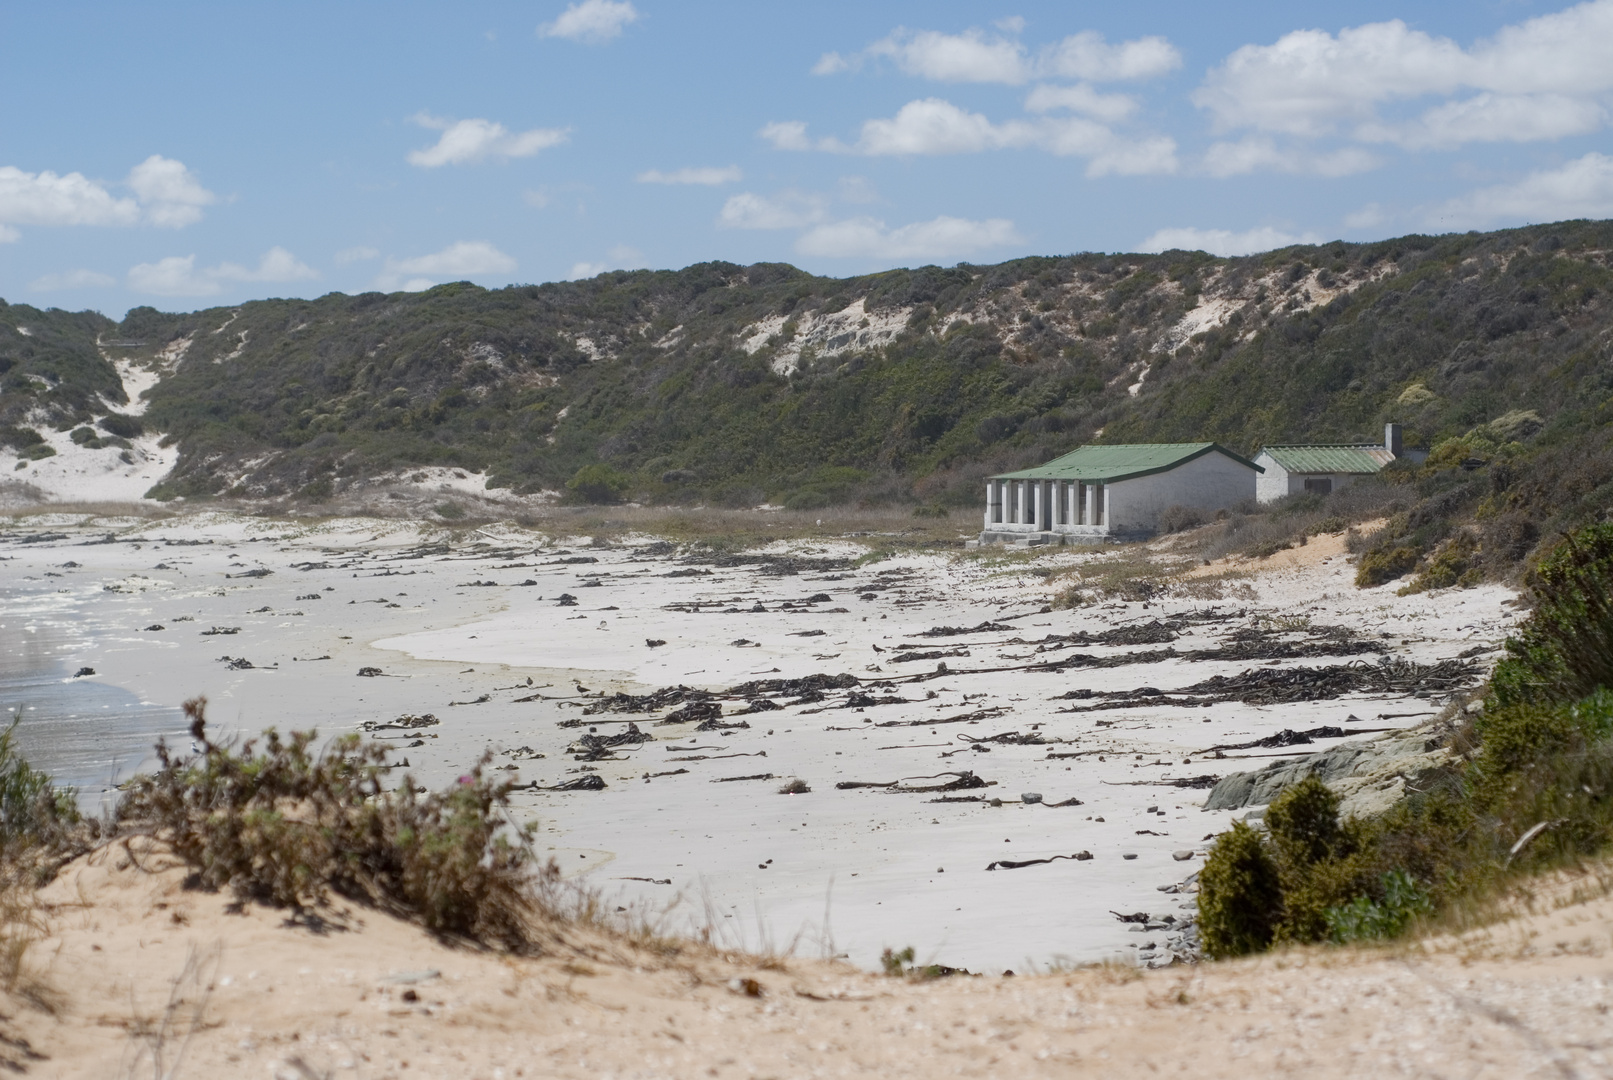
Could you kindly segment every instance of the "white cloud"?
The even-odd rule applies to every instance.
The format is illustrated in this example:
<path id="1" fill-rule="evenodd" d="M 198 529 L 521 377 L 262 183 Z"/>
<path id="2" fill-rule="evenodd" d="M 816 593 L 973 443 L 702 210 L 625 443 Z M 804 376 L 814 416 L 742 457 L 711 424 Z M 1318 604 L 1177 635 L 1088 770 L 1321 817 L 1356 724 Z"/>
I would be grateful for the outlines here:
<path id="1" fill-rule="evenodd" d="M 153 263 L 137 264 L 127 272 L 127 285 L 133 291 L 164 296 L 210 296 L 222 291 L 224 282 L 280 283 L 317 278 L 319 274 L 284 248 L 276 246 L 264 254 L 255 268 L 225 261 L 214 267 L 197 269 L 195 256 L 170 256 Z"/>
<path id="2" fill-rule="evenodd" d="M 541 25 L 537 30 L 540 37 L 555 37 L 595 44 L 606 42 L 619 36 L 627 25 L 636 21 L 641 16 L 632 3 L 622 0 L 582 0 L 568 6 L 562 14 L 552 22 Z"/>
<path id="3" fill-rule="evenodd" d="M 866 217 L 819 225 L 799 238 L 794 248 L 801 254 L 824 257 L 853 257 L 885 260 L 953 258 L 1024 242 L 1011 220 L 1003 219 L 976 221 L 941 215 L 933 220 L 890 229 L 881 221 Z"/>
<path id="4" fill-rule="evenodd" d="M 871 182 L 863 176 L 842 176 L 837 183 L 837 194 L 840 201 L 856 204 L 864 204 L 876 202 L 879 198 L 878 193 Z"/>
<path id="5" fill-rule="evenodd" d="M 1613 158 L 1593 151 L 1556 169 L 1533 172 L 1519 182 L 1481 189 L 1449 201 L 1431 215 L 1431 221 L 1446 227 L 1479 226 L 1498 221 L 1542 222 L 1579 218 L 1613 218 Z"/>
<path id="6" fill-rule="evenodd" d="M 515 260 L 485 241 L 463 241 L 452 244 L 436 253 L 405 259 L 387 259 L 376 279 L 376 287 L 387 290 L 401 288 L 405 291 L 421 291 L 446 278 L 460 278 L 513 272 L 518 266 Z"/>
<path id="7" fill-rule="evenodd" d="M 0 224 L 0 243 L 11 243 L 18 242 L 21 237 L 20 232 L 14 228 L 1 222 Z"/>
<path id="8" fill-rule="evenodd" d="M 827 215 L 827 202 L 820 196 L 796 192 L 785 192 L 771 198 L 748 192 L 732 195 L 725 203 L 717 219 L 718 227 L 760 230 L 802 228 L 824 220 Z"/>
<path id="9" fill-rule="evenodd" d="M 820 76 L 834 74 L 848 69 L 852 65 L 840 53 L 832 51 L 822 55 L 810 70 L 812 74 Z"/>
<path id="10" fill-rule="evenodd" d="M 203 296 L 216 294 L 223 288 L 217 277 L 195 271 L 195 255 L 181 257 L 171 256 L 152 263 L 137 264 L 127 272 L 127 285 L 133 291 L 162 296 Z"/>
<path id="11" fill-rule="evenodd" d="M 850 146 L 830 137 L 814 141 L 808 137 L 805 124 L 798 122 L 768 124 L 760 133 L 780 149 L 824 151 L 879 156 L 927 156 L 984 152 L 993 150 L 1036 148 L 1062 156 L 1088 157 L 1088 176 L 1172 173 L 1178 169 L 1175 141 L 1162 135 L 1134 138 L 1118 135 L 1107 126 L 1082 117 L 1011 120 L 998 124 L 981 114 L 969 112 L 940 98 L 928 98 L 905 104 L 894 117 L 865 120 L 857 143 Z"/>
<path id="12" fill-rule="evenodd" d="M 1048 50 L 1041 59 L 1041 69 L 1047 74 L 1093 81 L 1136 80 L 1164 75 L 1182 65 L 1181 53 L 1166 38 L 1151 36 L 1110 45 L 1101 33 L 1085 31 L 1066 38 Z"/>
<path id="13" fill-rule="evenodd" d="M 412 151 L 406 156 L 410 164 L 425 168 L 434 168 L 449 164 L 469 164 L 490 158 L 507 159 L 533 156 L 542 150 L 566 142 L 569 136 L 569 129 L 534 129 L 521 133 L 512 133 L 500 123 L 476 118 L 451 122 L 422 113 L 412 118 L 420 126 L 443 131 L 438 142 L 430 148 Z"/>
<path id="14" fill-rule="evenodd" d="M 201 185 L 194 174 L 182 162 L 153 155 L 130 171 L 127 182 L 142 205 L 144 219 L 152 224 L 176 228 L 195 223 L 203 216 L 202 208 L 217 202 L 217 197 Z"/>
<path id="15" fill-rule="evenodd" d="M 899 29 L 886 38 L 871 45 L 865 51 L 865 55 L 890 57 L 905 74 L 937 81 L 1019 84 L 1027 80 L 1032 70 L 1023 44 L 1002 38 L 987 39 L 980 31 L 973 29 L 954 35 L 931 31 L 913 31 Z"/>
<path id="16" fill-rule="evenodd" d="M 704 185 L 713 186 L 736 182 L 743 179 L 743 173 L 736 165 L 725 167 L 689 167 L 666 172 L 656 169 L 651 169 L 641 173 L 636 178 L 638 182 L 674 185 Z"/>
<path id="17" fill-rule="evenodd" d="M 85 269 L 79 269 L 60 273 L 49 273 L 41 276 L 30 283 L 29 288 L 34 291 L 60 291 L 96 287 L 110 287 L 116 285 L 116 279 L 106 274 Z"/>
<path id="18" fill-rule="evenodd" d="M 1034 54 L 1017 39 L 1026 24 L 1021 17 L 1009 17 L 994 24 L 1005 36 L 989 36 L 974 27 L 958 34 L 900 28 L 849 59 L 836 52 L 825 53 L 813 68 L 813 74 L 826 75 L 857 67 L 864 58 L 888 57 L 904 74 L 936 81 L 1018 85 L 1035 78 L 1073 78 L 1091 81 L 1135 80 L 1158 76 L 1182 66 L 1181 53 L 1163 37 L 1151 36 L 1110 45 L 1101 33 L 1086 30 L 1045 47 Z"/>
<path id="19" fill-rule="evenodd" d="M 334 261 L 339 265 L 345 265 L 355 262 L 374 259 L 380 256 L 379 250 L 366 246 L 359 246 L 340 250 L 334 257 Z"/>
<path id="20" fill-rule="evenodd" d="M 1294 31 L 1270 45 L 1243 45 L 1211 72 L 1194 95 L 1194 102 L 1211 113 L 1218 131 L 1244 127 L 1310 137 L 1359 126 L 1359 137 L 1424 145 L 1449 145 L 1472 140 L 1521 140 L 1581 133 L 1606 119 L 1591 99 L 1613 88 L 1613 0 L 1596 0 L 1514 25 L 1466 50 L 1450 39 L 1411 29 L 1400 19 L 1344 29 L 1335 36 L 1320 30 Z M 1431 96 L 1449 97 L 1465 90 L 1478 91 L 1479 96 L 1431 111 L 1409 126 L 1385 125 L 1376 114 L 1382 104 Z M 1544 136 L 1536 124 L 1547 124 Z"/>
<path id="21" fill-rule="evenodd" d="M 1279 147 L 1271 139 L 1261 136 L 1251 136 L 1239 141 L 1214 143 L 1206 152 L 1203 164 L 1204 171 L 1215 177 L 1229 177 L 1261 171 L 1273 171 L 1299 175 L 1338 177 L 1368 171 L 1379 166 L 1382 162 L 1370 152 L 1356 147 L 1346 147 L 1330 152 L 1318 152 L 1307 148 Z"/>
<path id="22" fill-rule="evenodd" d="M 768 122 L 759 132 L 760 137 L 772 143 L 776 149 L 801 151 L 813 149 L 813 145 L 806 135 L 807 125 L 799 121 Z"/>
<path id="23" fill-rule="evenodd" d="M 319 274 L 282 247 L 275 246 L 263 255 L 255 269 L 227 262 L 205 272 L 221 279 L 250 282 L 288 282 L 318 278 Z"/>
<path id="24" fill-rule="evenodd" d="M 1407 149 L 1448 148 L 1471 142 L 1512 142 L 1545 141 L 1594 132 L 1604 124 L 1607 112 L 1599 101 L 1573 98 L 1558 94 L 1499 95 L 1486 92 L 1429 109 L 1413 121 L 1396 123 L 1367 122 L 1354 133 L 1362 141 L 1395 143 Z"/>
<path id="25" fill-rule="evenodd" d="M 132 169 L 124 182 L 134 193 L 134 197 L 112 195 L 107 186 L 76 172 L 60 175 L 47 170 L 35 174 L 9 166 L 0 167 L 0 242 L 17 240 L 15 225 L 63 226 L 126 226 L 143 222 L 157 226 L 182 227 L 202 218 L 202 208 L 216 201 L 216 195 L 205 189 L 182 162 L 153 155 Z"/>
<path id="26" fill-rule="evenodd" d="M 1134 98 L 1123 94 L 1101 94 L 1085 83 L 1071 86 L 1039 85 L 1032 90 L 1025 102 L 1026 111 L 1041 113 L 1063 110 L 1079 113 L 1109 123 L 1122 121 L 1135 111 L 1138 103 Z"/>
<path id="27" fill-rule="evenodd" d="M 128 225 L 139 221 L 140 209 L 134 199 L 113 197 L 102 185 L 75 172 L 60 176 L 51 172 L 29 173 L 10 166 L 0 167 L 0 222 L 27 225 Z"/>
<path id="28" fill-rule="evenodd" d="M 530 189 L 522 192 L 522 199 L 526 204 L 535 208 L 542 209 L 548 206 L 552 200 L 550 195 L 545 191 L 534 189 Z"/>
<path id="29" fill-rule="evenodd" d="M 608 268 L 606 264 L 581 261 L 573 264 L 568 274 L 568 280 L 581 280 L 594 277 L 605 272 Z"/>
<path id="30" fill-rule="evenodd" d="M 1143 241 L 1137 250 L 1147 253 L 1156 253 L 1174 249 L 1189 250 L 1201 250 L 1217 256 L 1232 256 L 1245 255 L 1300 244 L 1313 244 L 1321 242 L 1321 237 L 1312 233 L 1294 235 L 1269 227 L 1261 227 L 1242 232 L 1187 227 L 1160 229 Z"/>

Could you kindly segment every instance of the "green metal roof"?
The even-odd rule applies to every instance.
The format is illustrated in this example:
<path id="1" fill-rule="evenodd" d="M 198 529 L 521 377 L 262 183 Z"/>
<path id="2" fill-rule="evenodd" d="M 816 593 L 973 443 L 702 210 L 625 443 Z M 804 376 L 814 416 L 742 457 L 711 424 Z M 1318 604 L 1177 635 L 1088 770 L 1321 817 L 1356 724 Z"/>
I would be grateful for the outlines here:
<path id="1" fill-rule="evenodd" d="M 1393 454 L 1381 445 L 1277 445 L 1263 447 L 1261 451 L 1287 472 L 1306 474 L 1374 474 L 1394 460 Z"/>
<path id="2" fill-rule="evenodd" d="M 1091 482 L 1114 482 L 1166 471 L 1210 452 L 1218 452 L 1259 472 L 1264 472 L 1262 467 L 1212 442 L 1192 443 L 1097 445 L 1084 445 L 1039 467 L 997 475 L 991 479 L 1032 480 L 1077 480 Z"/>

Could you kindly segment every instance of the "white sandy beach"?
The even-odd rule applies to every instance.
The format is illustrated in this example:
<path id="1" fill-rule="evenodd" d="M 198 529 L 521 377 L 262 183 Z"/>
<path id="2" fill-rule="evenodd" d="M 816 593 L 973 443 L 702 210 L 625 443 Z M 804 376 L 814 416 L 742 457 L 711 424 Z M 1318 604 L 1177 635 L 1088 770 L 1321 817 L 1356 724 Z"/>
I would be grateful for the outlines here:
<path id="1" fill-rule="evenodd" d="M 1358 591 L 1337 538 L 1317 537 L 1305 559 L 1276 559 L 1237 600 L 1174 599 L 1045 612 L 1050 584 L 1031 570 L 1109 556 L 1087 552 L 908 556 L 852 567 L 865 549 L 850 540 L 776 545 L 753 553 L 799 561 L 724 566 L 647 538 L 604 546 L 512 526 L 454 530 L 363 518 L 308 524 L 204 512 L 161 522 L 35 514 L 0 531 L 0 631 L 10 647 L 49 628 L 73 627 L 54 659 L 64 680 L 80 668 L 154 706 L 206 694 L 212 723 L 228 733 L 312 727 L 328 734 L 430 712 L 440 724 L 390 732 L 420 783 L 445 784 L 489 751 L 514 781 L 546 787 L 597 775 L 604 790 L 516 792 L 516 808 L 540 822 L 540 844 L 568 873 L 685 931 L 713 919 L 733 944 L 843 955 L 862 967 L 876 967 L 881 948 L 914 945 L 920 959 L 990 972 L 1142 954 L 1163 935 L 1133 932 L 1110 912 L 1182 915 L 1194 897 L 1160 892 L 1199 867 L 1207 838 L 1234 815 L 1201 810 L 1206 791 L 1155 782 L 1262 767 L 1281 753 L 1255 749 L 1206 758 L 1207 747 L 1324 725 L 1372 730 L 1416 723 L 1439 703 L 1358 695 L 1280 706 L 1147 707 L 1061 713 L 1095 701 L 1056 696 L 1152 687 L 1168 690 L 1257 667 L 1376 662 L 1379 654 L 1254 662 L 1183 659 L 1045 671 L 1007 670 L 1081 654 L 1100 659 L 1162 647 L 1046 644 L 1047 637 L 1186 618 L 1170 648 L 1180 653 L 1219 647 L 1232 631 L 1284 617 L 1291 641 L 1311 640 L 1302 619 L 1378 639 L 1383 654 L 1429 664 L 1502 639 L 1515 617 L 1500 586 L 1395 597 L 1394 586 Z M 667 712 L 582 714 L 601 695 L 679 686 L 716 691 L 755 679 L 796 679 L 815 674 L 905 680 L 856 692 L 905 701 L 844 707 L 847 689 L 796 705 L 797 694 L 758 695 L 781 707 L 735 717 L 745 700 L 724 700 L 721 726 L 654 725 Z M 584 765 L 565 752 L 581 735 L 621 733 L 631 720 L 652 740 Z M 992 786 L 943 794 L 844 789 L 839 782 L 940 784 L 967 770 Z M 48 735 L 24 707 L 23 747 L 49 765 Z M 972 627 L 993 620 L 1009 629 L 940 637 L 921 636 L 933 627 Z M 991 871 L 990 863 L 1082 853 L 1092 857 Z M 969 743 L 1008 732 L 1040 735 L 1042 744 Z M 897 663 L 903 644 L 953 655 Z M 811 792 L 784 796 L 779 786 L 798 777 Z"/>

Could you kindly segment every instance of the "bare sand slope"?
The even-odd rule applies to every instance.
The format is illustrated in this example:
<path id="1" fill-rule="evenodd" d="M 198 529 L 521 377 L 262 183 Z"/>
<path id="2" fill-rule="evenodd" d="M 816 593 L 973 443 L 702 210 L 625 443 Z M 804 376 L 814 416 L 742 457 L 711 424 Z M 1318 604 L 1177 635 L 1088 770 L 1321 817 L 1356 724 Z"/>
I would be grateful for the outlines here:
<path id="1" fill-rule="evenodd" d="M 645 949 L 597 932 L 566 931 L 544 959 L 515 959 L 444 946 L 410 925 L 371 911 L 332 912 L 334 925 L 294 924 L 280 911 L 251 906 L 233 912 L 226 896 L 184 890 L 182 871 L 155 854 L 136 861 L 116 846 L 72 864 L 47 890 L 49 936 L 29 952 L 51 1012 L 15 993 L 0 1003 L 1 1054 L 11 1068 L 36 1077 L 759 1077 L 836 1076 L 1354 1077 L 1379 1075 L 1478 1078 L 1608 1076 L 1613 1048 L 1613 901 L 1598 887 L 1588 901 L 1550 904 L 1483 933 L 1396 951 L 1305 950 L 1259 960 L 1147 971 L 1108 966 L 1033 977 L 960 977 L 914 984 L 813 960 L 766 964 L 691 947 L 679 954 Z M 755 979 L 754 997 L 737 980 Z"/>

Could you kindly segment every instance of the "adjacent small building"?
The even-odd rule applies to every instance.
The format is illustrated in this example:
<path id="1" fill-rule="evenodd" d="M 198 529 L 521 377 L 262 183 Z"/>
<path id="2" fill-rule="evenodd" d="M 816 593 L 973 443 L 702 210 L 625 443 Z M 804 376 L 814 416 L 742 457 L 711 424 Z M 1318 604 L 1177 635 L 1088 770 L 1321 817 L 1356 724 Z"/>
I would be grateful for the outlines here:
<path id="1" fill-rule="evenodd" d="M 1258 501 L 1265 503 L 1300 493 L 1330 494 L 1345 487 L 1364 476 L 1373 475 L 1401 456 L 1421 461 L 1427 452 L 1403 450 L 1400 425 L 1386 424 L 1384 444 L 1342 444 L 1274 445 L 1263 447 L 1253 460 L 1263 469 L 1256 484 Z"/>
<path id="2" fill-rule="evenodd" d="M 1110 538 L 1142 538 L 1156 533 L 1162 511 L 1178 505 L 1211 513 L 1254 498 L 1262 467 L 1212 442 L 1084 446 L 1038 467 L 994 476 L 987 480 L 987 505 L 981 542 L 1064 543 L 1098 543 Z"/>

